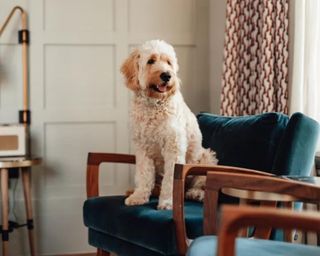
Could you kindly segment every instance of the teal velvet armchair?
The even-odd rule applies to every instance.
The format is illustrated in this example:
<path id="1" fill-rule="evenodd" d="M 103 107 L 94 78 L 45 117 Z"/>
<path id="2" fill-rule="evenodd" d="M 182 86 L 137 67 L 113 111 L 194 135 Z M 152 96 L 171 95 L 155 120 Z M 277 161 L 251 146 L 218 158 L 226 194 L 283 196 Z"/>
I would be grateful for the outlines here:
<path id="1" fill-rule="evenodd" d="M 173 211 L 156 209 L 158 197 L 152 197 L 149 203 L 139 206 L 124 206 L 125 195 L 113 196 L 105 196 L 99 195 L 98 179 L 99 175 L 99 166 L 102 162 L 135 164 L 135 157 L 130 155 L 99 153 L 89 153 L 87 168 L 87 191 L 88 199 L 84 202 L 83 211 L 84 224 L 88 228 L 89 244 L 97 248 L 97 255 L 108 255 L 109 251 L 120 255 L 137 256 L 184 255 L 189 245 L 189 239 L 194 239 L 204 234 L 203 204 L 198 202 L 184 200 L 184 183 L 188 175 L 205 175 L 207 171 L 225 171 L 243 173 L 250 173 L 268 176 L 272 174 L 281 175 L 310 175 L 313 162 L 319 129 L 319 125 L 313 120 L 300 113 L 296 113 L 290 117 L 277 113 L 268 113 L 254 116 L 232 117 L 224 117 L 201 112 L 198 116 L 198 121 L 203 137 L 203 146 L 211 148 L 216 151 L 219 162 L 217 166 L 184 165 L 177 165 L 175 170 Z M 226 196 L 220 196 L 220 203 L 235 203 L 236 199 Z"/>
<path id="2" fill-rule="evenodd" d="M 195 239 L 191 244 L 188 251 L 187 256 L 211 256 L 215 255 L 220 256 L 253 256 L 257 255 L 262 256 L 283 255 L 298 256 L 302 255 L 315 256 L 320 255 L 320 247 L 288 242 L 269 240 L 264 240 L 254 236 L 249 238 L 238 237 L 241 229 L 253 226 L 261 229 L 267 229 L 271 227 L 287 229 L 292 229 L 296 228 L 300 230 L 320 232 L 320 213 L 311 211 L 300 213 L 291 210 L 266 207 L 230 206 L 223 206 L 220 215 L 220 222 L 217 224 L 217 213 L 208 208 L 215 208 L 218 203 L 217 197 L 219 192 L 224 188 L 230 188 L 243 189 L 268 193 L 275 193 L 288 196 L 294 201 L 299 201 L 311 203 L 318 203 L 320 200 L 320 183 L 316 184 L 298 181 L 288 178 L 285 179 L 274 176 L 265 177 L 260 175 L 219 172 L 209 172 L 207 176 L 207 183 L 206 187 L 207 197 L 205 201 L 206 212 L 210 212 L 206 216 L 206 223 L 212 227 L 212 231 L 210 235 L 202 236 Z"/>

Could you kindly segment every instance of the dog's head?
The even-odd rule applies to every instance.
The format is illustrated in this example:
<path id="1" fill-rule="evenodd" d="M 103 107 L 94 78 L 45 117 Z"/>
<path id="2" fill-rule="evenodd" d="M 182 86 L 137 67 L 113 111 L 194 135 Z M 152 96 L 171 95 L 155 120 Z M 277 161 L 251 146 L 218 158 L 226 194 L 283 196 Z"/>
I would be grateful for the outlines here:
<path id="1" fill-rule="evenodd" d="M 175 52 L 172 46 L 161 40 L 152 40 L 145 43 L 139 48 L 135 49 L 126 60 L 121 67 L 121 71 L 125 78 L 125 82 L 128 88 L 136 92 L 141 92 L 142 95 L 157 99 L 165 99 L 174 94 L 179 88 L 179 80 L 177 76 L 178 69 L 178 65 Z"/>

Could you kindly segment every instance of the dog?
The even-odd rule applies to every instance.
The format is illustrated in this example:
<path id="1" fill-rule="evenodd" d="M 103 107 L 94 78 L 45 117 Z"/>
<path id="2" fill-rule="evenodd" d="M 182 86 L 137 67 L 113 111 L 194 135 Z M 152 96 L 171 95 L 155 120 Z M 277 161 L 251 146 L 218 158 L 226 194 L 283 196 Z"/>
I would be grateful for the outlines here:
<path id="1" fill-rule="evenodd" d="M 173 176 L 175 163 L 183 164 L 188 163 L 216 164 L 217 160 L 213 151 L 202 147 L 202 136 L 195 116 L 187 106 L 180 91 L 181 82 L 177 75 L 179 68 L 174 48 L 163 40 L 151 40 L 134 50 L 121 66 L 121 73 L 123 74 L 126 86 L 134 92 L 132 108 L 130 113 L 134 144 L 136 151 L 135 191 L 125 199 L 125 205 L 140 205 L 147 202 L 155 185 L 156 175 L 162 175 L 162 181 L 158 204 L 158 209 L 172 209 L 173 185 Z M 203 188 L 205 177 L 194 177 L 191 188 L 186 193 L 187 198 L 203 201 L 204 193 Z"/>

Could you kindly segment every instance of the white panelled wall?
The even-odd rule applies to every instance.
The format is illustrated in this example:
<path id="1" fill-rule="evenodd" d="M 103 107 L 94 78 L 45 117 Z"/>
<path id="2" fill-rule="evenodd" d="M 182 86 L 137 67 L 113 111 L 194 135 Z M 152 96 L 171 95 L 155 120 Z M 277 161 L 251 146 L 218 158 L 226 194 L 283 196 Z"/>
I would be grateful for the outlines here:
<path id="1" fill-rule="evenodd" d="M 43 158 L 43 165 L 33 168 L 33 202 L 37 248 L 40 255 L 53 255 L 95 251 L 87 242 L 87 231 L 82 222 L 82 205 L 86 197 L 85 184 L 86 158 L 89 151 L 119 152 L 128 153 L 130 149 L 130 139 L 128 125 L 128 115 L 130 94 L 123 84 L 119 69 L 121 64 L 133 47 L 150 39 L 163 39 L 174 45 L 179 59 L 183 93 L 188 104 L 195 113 L 209 110 L 210 106 L 209 97 L 209 0 L 0 0 L 0 23 L 16 3 L 28 11 L 31 35 L 30 56 L 30 89 L 32 120 L 32 151 Z M 16 41 L 16 34 L 19 27 L 19 18 L 15 17 L 0 41 L 0 123 L 17 123 L 18 110 L 22 107 L 22 89 L 20 48 Z M 106 170 L 101 177 L 101 183 L 104 193 L 113 194 L 125 192 L 128 187 L 132 186 L 132 170 L 125 166 L 101 166 Z M 27 232 L 21 229 L 10 234 L 10 255 L 28 255 Z M 18 222 L 24 222 L 24 210 L 22 188 L 19 180 L 15 191 L 15 211 Z"/>

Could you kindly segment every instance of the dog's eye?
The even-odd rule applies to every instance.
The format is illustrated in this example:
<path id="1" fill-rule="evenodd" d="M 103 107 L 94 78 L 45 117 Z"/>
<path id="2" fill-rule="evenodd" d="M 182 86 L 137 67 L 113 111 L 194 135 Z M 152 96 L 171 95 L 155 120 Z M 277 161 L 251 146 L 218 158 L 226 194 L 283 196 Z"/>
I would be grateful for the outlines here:
<path id="1" fill-rule="evenodd" d="M 169 60 L 167 61 L 168 65 L 172 66 L 171 65 L 171 62 Z"/>
<path id="2" fill-rule="evenodd" d="M 154 59 L 149 59 L 147 63 L 148 64 L 152 65 L 153 63 L 154 65 L 155 61 Z"/>

